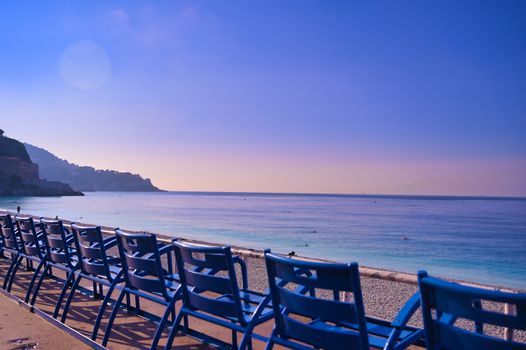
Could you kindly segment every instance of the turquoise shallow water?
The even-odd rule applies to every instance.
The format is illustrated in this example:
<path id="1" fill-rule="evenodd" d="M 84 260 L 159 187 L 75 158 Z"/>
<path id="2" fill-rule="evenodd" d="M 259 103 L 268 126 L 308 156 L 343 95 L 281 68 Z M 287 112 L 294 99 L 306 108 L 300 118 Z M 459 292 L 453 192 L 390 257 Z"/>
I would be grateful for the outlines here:
<path id="1" fill-rule="evenodd" d="M 292 250 L 299 254 L 345 262 L 356 261 L 363 265 L 413 272 L 423 269 L 440 276 L 526 289 L 526 199 L 505 199 L 441 197 L 351 196 L 204 193 L 129 193 L 97 192 L 81 197 L 43 198 L 33 197 L 0 197 L 0 208 L 14 210 L 20 204 L 23 213 L 62 218 L 89 223 L 161 233 L 168 235 L 242 246 L 258 249 L 269 248 L 278 252 L 287 253 Z"/>

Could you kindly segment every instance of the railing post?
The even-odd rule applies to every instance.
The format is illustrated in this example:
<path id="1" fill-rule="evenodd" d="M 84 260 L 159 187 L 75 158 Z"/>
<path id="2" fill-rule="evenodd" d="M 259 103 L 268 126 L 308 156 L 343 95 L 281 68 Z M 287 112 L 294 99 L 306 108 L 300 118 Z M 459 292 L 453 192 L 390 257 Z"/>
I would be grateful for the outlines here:
<path id="1" fill-rule="evenodd" d="M 516 309 L 516 305 L 507 303 L 504 306 L 504 313 L 507 315 L 516 315 L 517 310 Z M 512 341 L 514 336 L 514 329 L 512 328 L 505 328 L 504 331 L 504 336 L 505 340 Z"/>

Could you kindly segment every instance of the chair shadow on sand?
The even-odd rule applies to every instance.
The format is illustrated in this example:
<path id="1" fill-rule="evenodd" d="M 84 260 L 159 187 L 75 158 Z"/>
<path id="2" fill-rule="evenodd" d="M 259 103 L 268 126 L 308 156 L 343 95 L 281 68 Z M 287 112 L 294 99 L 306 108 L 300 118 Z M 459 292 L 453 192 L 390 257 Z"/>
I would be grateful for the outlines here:
<path id="1" fill-rule="evenodd" d="M 129 348 L 131 343 L 135 349 L 149 349 L 153 335 L 158 325 L 154 323 L 127 311 L 126 306 L 120 310 L 113 327 L 112 334 L 109 346 L 114 349 Z M 70 327 L 89 338 L 91 334 L 94 320 L 97 316 L 101 304 L 101 300 L 94 299 L 93 296 L 82 293 L 78 293 L 73 301 L 68 314 L 66 325 Z M 35 306 L 48 314 L 52 314 L 62 286 L 60 282 L 48 280 L 42 286 L 37 298 Z M 24 265 L 17 274 L 12 287 L 11 293 L 19 298 L 23 298 L 34 271 L 27 271 Z M 177 349 L 186 350 L 212 349 L 208 345 L 197 342 L 190 344 L 179 344 L 176 339 Z M 105 323 L 113 308 L 107 308 L 101 326 L 101 331 L 105 331 Z M 4 274 L 8 267 L 5 263 L 0 262 L 0 274 Z M 161 339 L 160 348 L 164 346 L 168 333 L 166 329 Z M 146 303 L 142 309 L 151 309 L 152 313 L 160 312 Z M 53 270 L 53 274 L 63 279 L 63 272 Z M 86 283 L 82 285 L 85 289 L 90 289 L 91 284 Z M 185 336 L 179 336 L 176 338 L 185 338 Z M 186 340 L 182 343 L 193 342 Z"/>

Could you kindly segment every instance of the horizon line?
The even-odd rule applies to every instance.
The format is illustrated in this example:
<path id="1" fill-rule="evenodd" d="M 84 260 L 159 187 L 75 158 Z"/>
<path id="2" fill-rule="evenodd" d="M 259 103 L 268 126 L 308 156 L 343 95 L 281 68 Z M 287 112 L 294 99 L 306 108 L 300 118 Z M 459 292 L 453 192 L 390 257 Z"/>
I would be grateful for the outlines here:
<path id="1" fill-rule="evenodd" d="M 292 196 L 313 196 L 336 197 L 350 197 L 373 198 L 389 198 L 438 199 L 476 199 L 481 200 L 485 199 L 508 200 L 526 200 L 526 195 L 519 195 L 515 196 L 511 195 L 460 195 L 438 194 L 392 194 L 344 193 L 327 193 L 315 192 L 311 193 L 307 192 L 272 192 L 250 191 L 220 191 L 198 190 L 160 190 L 163 192 L 185 194 L 211 194 L 234 195 L 259 195 Z M 92 191 L 95 192 L 104 192 L 102 191 Z"/>

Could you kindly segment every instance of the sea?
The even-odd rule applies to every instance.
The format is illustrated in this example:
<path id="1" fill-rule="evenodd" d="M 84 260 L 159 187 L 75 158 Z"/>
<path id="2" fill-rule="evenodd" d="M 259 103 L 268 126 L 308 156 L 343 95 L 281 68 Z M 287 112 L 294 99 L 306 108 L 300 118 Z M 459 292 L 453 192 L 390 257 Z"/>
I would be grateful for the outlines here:
<path id="1" fill-rule="evenodd" d="M 437 276 L 513 288 L 526 289 L 526 198 L 353 195 L 177 192 L 142 193 L 100 192 L 87 192 L 84 197 L 0 197 L 0 208 L 14 211 L 20 205 L 22 213 L 50 217 L 56 217 L 85 223 L 158 233 L 165 235 L 257 249 L 269 248 L 278 253 L 289 253 L 341 262 L 357 261 L 360 265 L 414 273 L 421 269 Z"/>

